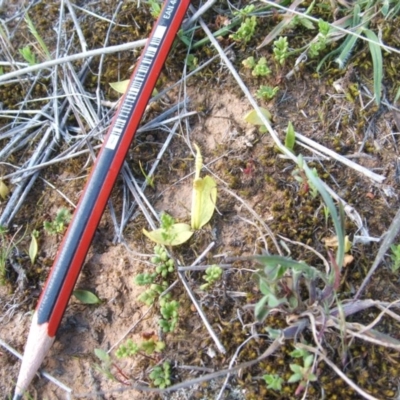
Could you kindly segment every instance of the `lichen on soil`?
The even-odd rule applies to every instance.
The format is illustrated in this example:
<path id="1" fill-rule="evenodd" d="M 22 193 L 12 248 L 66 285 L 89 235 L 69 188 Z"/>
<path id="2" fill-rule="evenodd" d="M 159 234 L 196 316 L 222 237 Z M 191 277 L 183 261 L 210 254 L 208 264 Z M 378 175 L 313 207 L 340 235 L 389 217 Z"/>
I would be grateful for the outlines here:
<path id="1" fill-rule="evenodd" d="M 67 385 L 78 396 L 111 399 L 140 399 L 144 394 L 127 388 L 127 381 L 149 383 L 149 372 L 159 361 L 168 360 L 172 366 L 172 383 L 182 382 L 228 366 L 239 346 L 256 332 L 259 336 L 250 340 L 237 355 L 236 364 L 258 358 L 270 344 L 266 328 L 282 329 L 288 324 L 280 314 L 270 314 L 263 323 L 256 323 L 252 306 L 262 297 L 253 274 L 257 264 L 235 260 L 224 273 L 223 279 L 208 292 L 200 291 L 203 272 L 189 272 L 186 276 L 210 323 L 226 350 L 226 354 L 219 353 L 183 287 L 178 283 L 171 291 L 172 297 L 180 302 L 178 327 L 175 333 L 163 334 L 158 325 L 158 304 L 150 308 L 137 300 L 144 288 L 133 283 L 135 275 L 155 269 L 149 261 L 154 247 L 141 231 L 148 225 L 140 211 L 135 212 L 127 225 L 120 243 L 115 242 L 116 233 L 111 212 L 107 208 L 76 287 L 94 292 L 102 300 L 99 305 L 87 306 L 72 298 L 54 344 L 42 367 Z M 334 235 L 332 226 L 325 220 L 320 201 L 293 178 L 294 164 L 282 156 L 269 136 L 244 122 L 243 117 L 251 108 L 226 68 L 218 59 L 186 81 L 186 89 L 175 88 L 147 111 L 145 122 L 188 95 L 190 109 L 198 112 L 174 137 L 156 172 L 154 188 L 148 187 L 144 193 L 157 212 L 166 211 L 180 221 L 190 221 L 191 190 L 194 159 L 187 142 L 197 143 L 201 149 L 205 164 L 218 181 L 217 209 L 211 222 L 188 243 L 170 252 L 181 265 L 190 265 L 213 240 L 215 245 L 204 261 L 205 265 L 223 263 L 229 259 L 276 251 L 272 241 L 245 207 L 251 207 L 276 235 L 311 246 L 324 255 L 327 250 L 322 240 Z M 397 144 L 393 132 L 399 129 L 396 112 L 383 105 L 360 103 L 360 91 L 364 86 L 372 89 L 371 58 L 366 44 L 358 44 L 346 68 L 340 71 L 331 60 L 316 74 L 317 61 L 310 60 L 287 81 L 283 76 L 293 67 L 294 59 L 288 59 L 283 70 L 267 78 L 254 78 L 241 64 L 250 55 L 265 56 L 273 65 L 271 48 L 256 50 L 256 46 L 283 17 L 274 13 L 263 18 L 263 25 L 247 45 L 235 44 L 229 37 L 219 38 L 224 48 L 233 43 L 228 55 L 252 93 L 262 84 L 279 85 L 279 91 L 274 100 L 263 104 L 272 114 L 274 129 L 283 136 L 289 121 L 304 135 L 347 157 L 357 157 L 358 163 L 386 176 L 384 184 L 377 184 L 332 160 L 311 161 L 320 176 L 344 200 L 358 210 L 372 237 L 379 237 L 386 232 L 398 207 Z M 7 264 L 5 283 L 0 289 L 0 338 L 22 353 L 32 313 L 63 235 L 49 236 L 43 231 L 43 221 L 53 219 L 60 207 L 72 208 L 46 180 L 76 204 L 92 164 L 92 158 L 84 155 L 45 168 L 7 232 L 8 240 L 17 231 L 15 250 Z M 394 350 L 358 340 L 350 341 L 329 329 L 324 335 L 324 346 L 331 360 L 358 385 L 379 399 L 397 398 L 399 355 Z M 148 36 L 154 21 L 147 5 L 125 2 L 116 16 L 117 2 L 84 3 L 76 1 L 76 5 L 108 19 L 101 19 L 75 8 L 89 49 L 102 47 L 109 30 L 108 45 L 116 45 Z M 225 399 L 295 399 L 296 384 L 284 383 L 281 393 L 268 389 L 262 378 L 263 374 L 277 374 L 287 381 L 291 374 L 293 343 L 288 341 L 271 357 L 230 377 L 224 392 Z M 99 57 L 92 60 L 84 84 L 87 94 L 95 98 L 98 82 L 103 100 L 116 101 L 120 95 L 110 89 L 109 83 L 129 78 L 140 50 L 105 56 L 100 72 Z M 137 356 L 120 360 L 113 356 L 113 380 L 97 368 L 99 361 L 93 353 L 96 348 L 107 350 L 128 338 L 139 342 L 150 335 L 166 342 L 166 349 L 157 357 Z M 27 103 L 24 108 L 34 110 L 43 107 L 53 90 L 51 79 L 43 71 L 32 88 L 23 81 L 0 86 L 0 95 L 4 110 L 16 110 L 27 96 L 38 101 Z M 342 301 L 352 297 L 368 272 L 379 246 L 357 244 L 352 250 L 354 261 L 343 270 L 338 296 Z M 340 378 L 321 360 L 314 371 L 319 379 L 308 386 L 307 399 L 359 399 L 359 395 Z M 137 181 L 143 182 L 140 164 L 148 171 L 167 135 L 162 129 L 136 136 L 126 160 Z M 30 5 L 29 14 L 39 33 L 53 52 L 56 39 L 53 29 L 59 19 L 59 2 L 45 0 Z M 368 284 L 364 297 L 391 302 L 399 298 L 398 276 L 391 271 L 388 256 Z M 187 48 L 177 40 L 157 85 L 159 91 L 181 79 Z M 166 399 L 216 399 L 224 382 L 222 378 L 160 396 Z M 0 391 L 8 396 L 12 391 L 20 365 L 13 356 L 3 349 L 0 358 Z M 387 100 L 395 97 L 399 54 L 384 52 L 385 90 Z M 29 390 L 34 399 L 65 399 L 65 392 L 42 378 L 35 379 Z M 15 60 L 23 61 L 17 50 L 25 45 L 30 32 L 20 17 L 9 22 Z M 384 43 L 399 48 L 400 34 L 397 17 L 390 22 L 378 21 Z M 111 197 L 113 211 L 119 220 L 125 208 L 126 191 L 120 178 Z M 304 247 L 290 245 L 291 257 L 322 268 L 318 258 Z M 304 27 L 286 32 L 293 48 L 300 47 L 313 37 Z M 21 166 L 31 155 L 39 138 L 34 138 L 30 146 L 16 151 L 7 162 Z M 38 258 L 32 266 L 28 256 L 30 234 L 35 228 L 40 233 Z M 221 1 L 203 17 L 209 26 L 217 28 L 216 11 L 228 14 L 228 5 Z M 72 39 L 70 45 L 77 52 L 81 51 L 71 18 L 67 15 L 62 28 Z M 378 328 L 399 340 L 397 323 L 385 316 Z M 370 310 L 350 317 L 348 321 L 369 324 L 380 312 Z M 206 45 L 193 52 L 200 64 L 217 54 L 211 46 Z M 21 291 L 11 262 L 17 262 L 26 272 L 27 280 Z M 316 17 L 331 19 L 329 1 L 322 1 L 315 9 Z M 351 239 L 357 232 L 357 227 L 346 218 L 345 229 Z M 80 125 L 72 112 L 68 120 L 71 127 L 88 128 Z M 0 167 L 1 176 L 14 171 L 4 162 Z M 8 20 L 17 7 L 3 10 L 4 18 Z M 293 152 L 310 154 L 297 143 Z M 1 116 L 0 126 L 6 129 L 10 121 Z M 344 92 L 336 93 L 333 82 L 339 82 Z M 84 63 L 78 60 L 73 65 L 78 71 Z M 171 285 L 178 277 L 174 273 L 167 281 Z M 311 343 L 314 337 L 306 335 L 301 340 Z M 67 149 L 70 143 L 62 143 L 59 152 Z M 199 30 L 194 37 L 197 41 L 203 36 Z M 10 140 L 6 138 L 1 140 L 1 148 Z M 230 190 L 243 200 L 232 196 Z"/>

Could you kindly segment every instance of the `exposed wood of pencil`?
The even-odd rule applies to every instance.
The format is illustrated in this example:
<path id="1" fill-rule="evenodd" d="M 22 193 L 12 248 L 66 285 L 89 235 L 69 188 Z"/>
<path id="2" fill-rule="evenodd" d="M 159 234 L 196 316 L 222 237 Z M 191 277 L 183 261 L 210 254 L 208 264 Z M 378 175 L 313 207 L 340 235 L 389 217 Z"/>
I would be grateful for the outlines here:
<path id="1" fill-rule="evenodd" d="M 50 337 L 48 334 L 48 324 L 46 323 L 39 325 L 37 319 L 37 314 L 35 311 L 30 330 L 18 379 L 13 400 L 21 399 L 24 392 L 38 370 L 44 358 L 48 352 L 54 341 L 55 337 Z"/>

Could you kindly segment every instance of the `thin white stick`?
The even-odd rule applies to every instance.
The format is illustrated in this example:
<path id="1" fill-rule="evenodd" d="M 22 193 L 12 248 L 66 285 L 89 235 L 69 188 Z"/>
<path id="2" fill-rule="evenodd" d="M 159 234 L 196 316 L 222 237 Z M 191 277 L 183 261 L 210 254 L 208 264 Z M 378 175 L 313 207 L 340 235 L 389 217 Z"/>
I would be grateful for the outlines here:
<path id="1" fill-rule="evenodd" d="M 220 353 L 225 354 L 226 350 L 222 343 L 220 341 L 218 337 L 209 323 L 201 307 L 198 303 L 189 285 L 183 272 L 178 271 L 178 276 L 179 274 L 180 279 L 184 286 L 191 300 L 202 320 L 214 342 L 217 348 L 220 352 Z"/>
<path id="2" fill-rule="evenodd" d="M 140 318 L 131 325 L 128 329 L 121 337 L 117 342 L 113 344 L 107 352 L 107 354 L 110 354 L 111 351 L 124 340 L 127 335 L 144 319 L 151 310 L 153 308 L 153 304 Z"/>
<path id="3" fill-rule="evenodd" d="M 42 63 L 5 74 L 0 77 L 0 82 L 6 84 L 8 80 L 43 69 L 46 69 L 51 67 L 57 65 L 78 60 L 92 57 L 104 54 L 109 54 L 133 49 L 137 48 L 144 47 L 148 39 L 144 39 L 133 42 L 126 43 L 121 45 L 111 46 L 104 48 L 97 49 L 71 55 L 48 61 Z"/>
<path id="4" fill-rule="evenodd" d="M 72 389 L 67 386 L 45 371 L 41 370 L 40 373 L 41 375 L 65 391 L 70 394 L 72 394 Z M 16 350 L 5 342 L 0 338 L 0 346 L 4 347 L 4 348 L 19 359 L 21 360 L 23 359 L 23 355 L 21 354 Z"/>
<path id="5" fill-rule="evenodd" d="M 358 393 L 362 396 L 368 400 L 379 400 L 375 397 L 370 395 L 357 385 L 344 373 L 327 357 L 316 349 L 310 346 L 305 345 L 301 343 L 297 343 L 297 347 L 302 348 L 317 355 L 323 359 L 330 367 L 333 371 L 337 374 L 351 387 Z"/>
<path id="6" fill-rule="evenodd" d="M 362 166 L 337 153 L 314 141 L 297 132 L 296 133 L 296 138 L 302 142 L 333 158 L 351 168 L 363 174 L 369 178 L 381 184 L 387 177 L 377 174 Z"/>

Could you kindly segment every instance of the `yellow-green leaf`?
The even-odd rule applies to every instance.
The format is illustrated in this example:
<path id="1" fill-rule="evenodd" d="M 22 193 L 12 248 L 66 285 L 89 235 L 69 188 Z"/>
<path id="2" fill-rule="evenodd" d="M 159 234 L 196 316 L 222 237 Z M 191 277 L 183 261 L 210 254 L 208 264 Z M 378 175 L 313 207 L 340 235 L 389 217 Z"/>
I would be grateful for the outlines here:
<path id="1" fill-rule="evenodd" d="M 196 150 L 195 167 L 195 180 L 199 178 L 200 178 L 200 173 L 203 166 L 203 161 L 201 153 L 199 148 L 195 143 L 194 146 Z"/>
<path id="2" fill-rule="evenodd" d="M 89 291 L 85 290 L 80 290 L 78 289 L 73 291 L 73 295 L 81 302 L 84 304 L 97 304 L 101 302 L 101 300 L 93 293 Z"/>
<path id="3" fill-rule="evenodd" d="M 126 91 L 129 85 L 130 79 L 116 82 L 109 83 L 112 89 L 113 89 L 119 93 L 124 94 Z"/>
<path id="4" fill-rule="evenodd" d="M 32 233 L 31 238 L 31 242 L 29 248 L 29 256 L 32 264 L 34 264 L 36 258 L 38 253 L 38 244 L 36 236 L 36 234 Z"/>
<path id="5" fill-rule="evenodd" d="M 244 121 L 251 124 L 255 125 L 259 125 L 263 126 L 264 124 L 261 120 L 256 111 L 256 110 L 253 109 L 244 116 Z M 273 118 L 271 114 L 267 109 L 260 107 L 260 109 L 264 117 L 269 121 Z"/>
<path id="6" fill-rule="evenodd" d="M 295 143 L 295 133 L 293 125 L 289 120 L 288 127 L 286 132 L 285 143 L 285 147 L 291 151 L 293 151 L 293 150 Z"/>
<path id="7" fill-rule="evenodd" d="M 167 230 L 160 228 L 150 232 L 144 229 L 143 228 L 143 233 L 151 240 L 158 244 L 168 246 L 176 246 L 184 243 L 189 240 L 194 233 L 189 225 L 184 223 L 178 223 L 173 225 Z"/>
<path id="8" fill-rule="evenodd" d="M 9 189 L 5 183 L 0 178 L 0 196 L 3 200 L 6 199 L 6 198 L 9 193 Z"/>
<path id="9" fill-rule="evenodd" d="M 216 206 L 217 192 L 217 188 L 216 183 L 212 177 L 206 176 L 207 177 L 195 179 L 193 183 L 192 205 L 191 216 L 191 221 L 192 229 L 196 230 L 202 228 L 211 218 L 214 212 Z"/>

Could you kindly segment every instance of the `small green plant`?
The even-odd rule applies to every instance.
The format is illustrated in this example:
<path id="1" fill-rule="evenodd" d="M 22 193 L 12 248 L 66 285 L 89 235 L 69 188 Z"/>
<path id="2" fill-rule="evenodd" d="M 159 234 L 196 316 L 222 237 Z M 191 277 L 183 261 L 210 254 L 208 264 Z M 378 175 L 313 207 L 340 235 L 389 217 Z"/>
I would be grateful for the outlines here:
<path id="1" fill-rule="evenodd" d="M 112 362 L 111 356 L 105 351 L 101 349 L 96 348 L 94 351 L 96 357 L 100 360 L 100 364 L 95 363 L 94 365 L 95 369 L 103 374 L 109 379 L 113 381 L 117 380 L 116 379 L 113 373 L 111 372 Z"/>
<path id="2" fill-rule="evenodd" d="M 176 326 L 178 322 L 179 316 L 178 309 L 180 305 L 178 301 L 174 300 L 170 301 L 164 297 L 160 299 L 160 312 L 164 319 L 160 319 L 159 322 L 160 326 L 164 332 L 170 332 L 174 331 Z"/>
<path id="3" fill-rule="evenodd" d="M 24 48 L 19 49 L 19 52 L 26 62 L 31 66 L 36 64 L 37 62 L 35 54 L 34 54 L 29 46 L 22 47 Z"/>
<path id="4" fill-rule="evenodd" d="M 279 39 L 275 40 L 273 44 L 273 50 L 275 59 L 280 65 L 284 65 L 285 61 L 289 54 L 289 49 L 288 42 L 286 37 L 279 37 Z"/>
<path id="5" fill-rule="evenodd" d="M 252 56 L 249 57 L 242 61 L 242 66 L 243 64 L 244 68 L 253 70 L 253 69 L 256 65 L 257 64 L 254 57 Z"/>
<path id="6" fill-rule="evenodd" d="M 198 66 L 198 57 L 197 57 L 192 54 L 188 54 L 188 55 L 186 58 L 186 64 L 189 70 L 190 71 L 191 71 L 195 70 Z"/>
<path id="7" fill-rule="evenodd" d="M 318 190 L 310 179 L 308 179 L 304 173 L 301 168 L 296 168 L 298 169 L 293 170 L 292 175 L 296 181 L 302 184 L 302 190 L 305 194 L 308 193 L 314 198 L 316 198 L 318 194 Z M 311 169 L 311 173 L 317 178 L 318 178 L 318 173 L 315 167 Z"/>
<path id="8" fill-rule="evenodd" d="M 238 42 L 248 43 L 253 37 L 254 36 L 257 25 L 257 21 L 255 16 L 251 16 L 246 18 L 245 19 L 241 24 L 236 33 L 235 33 L 229 36 L 234 40 Z"/>
<path id="9" fill-rule="evenodd" d="M 73 296 L 81 302 L 81 303 L 86 304 L 90 304 L 92 305 L 101 303 L 101 300 L 93 293 L 91 291 L 79 289 L 75 289 L 73 292 Z"/>
<path id="10" fill-rule="evenodd" d="M 285 147 L 289 150 L 293 152 L 295 143 L 295 139 L 296 139 L 295 135 L 295 131 L 292 123 L 289 120 L 288 126 L 286 131 L 285 142 Z"/>
<path id="11" fill-rule="evenodd" d="M 47 234 L 54 235 L 56 235 L 62 233 L 70 221 L 72 217 L 70 211 L 65 208 L 61 208 L 57 213 L 56 218 L 52 221 L 44 221 L 43 225 L 45 230 Z"/>
<path id="12" fill-rule="evenodd" d="M 259 127 L 260 132 L 263 133 L 267 132 L 267 129 L 264 123 L 258 115 L 255 109 L 254 109 L 250 111 L 243 117 L 244 121 L 248 123 Z M 270 112 L 266 109 L 262 107 L 259 107 L 260 110 L 262 114 L 266 119 L 270 121 L 272 120 L 272 116 Z"/>
<path id="13" fill-rule="evenodd" d="M 155 280 L 157 276 L 157 273 L 153 273 L 151 274 L 147 273 L 143 273 L 137 275 L 134 280 L 135 284 L 139 285 L 140 286 L 150 285 L 150 284 L 154 283 Z"/>
<path id="14" fill-rule="evenodd" d="M 139 351 L 139 345 L 135 343 L 130 339 L 129 339 L 124 343 L 126 344 L 121 344 L 117 349 L 115 354 L 117 358 L 123 358 L 132 356 L 136 355 Z"/>
<path id="15" fill-rule="evenodd" d="M 156 245 L 154 248 L 155 254 L 155 256 L 151 258 L 151 262 L 155 264 L 156 264 L 156 273 L 161 275 L 164 279 L 168 274 L 169 273 L 174 271 L 174 263 L 172 259 L 169 259 L 168 255 L 164 247 L 160 245 Z"/>
<path id="16" fill-rule="evenodd" d="M 203 165 L 200 149 L 195 145 L 196 150 L 195 167 L 195 177 L 193 181 L 191 217 L 191 225 L 183 223 L 176 223 L 174 218 L 166 213 L 162 213 L 160 218 L 161 226 L 160 228 L 150 232 L 144 229 L 143 232 L 147 237 L 156 243 L 166 246 L 176 246 L 184 243 L 190 239 L 195 231 L 201 229 L 212 217 L 216 206 L 217 192 L 216 181 L 210 176 L 200 177 L 200 173 Z"/>
<path id="17" fill-rule="evenodd" d="M 146 355 L 150 355 L 156 352 L 156 353 L 160 353 L 164 350 L 166 346 L 164 342 L 160 341 L 156 341 L 152 339 L 144 341 L 140 344 L 140 348 Z"/>
<path id="18" fill-rule="evenodd" d="M 158 18 L 161 12 L 162 5 L 156 0 L 148 0 L 148 3 L 150 7 L 150 12 L 151 14 L 154 18 Z"/>
<path id="19" fill-rule="evenodd" d="M 279 90 L 279 87 L 273 87 L 266 85 L 261 85 L 259 89 L 257 90 L 256 95 L 257 98 L 267 101 L 270 100 L 275 97 L 275 96 Z"/>
<path id="20" fill-rule="evenodd" d="M 319 33 L 317 36 L 316 40 L 311 43 L 309 48 L 308 50 L 308 54 L 313 58 L 319 56 L 320 52 L 326 49 L 328 40 L 328 37 L 330 29 L 330 24 L 325 21 L 321 19 L 320 19 L 318 23 L 319 29 Z"/>
<path id="21" fill-rule="evenodd" d="M 162 366 L 156 366 L 150 374 L 149 376 L 150 378 L 153 382 L 154 386 L 158 387 L 161 389 L 163 389 L 171 385 L 171 367 L 169 362 L 165 361 Z"/>
<path id="22" fill-rule="evenodd" d="M 234 16 L 238 16 L 242 18 L 246 18 L 247 17 L 255 10 L 255 6 L 252 4 L 244 7 L 244 8 L 234 12 Z"/>
<path id="23" fill-rule="evenodd" d="M 154 177 L 152 177 L 148 176 L 144 170 L 140 161 L 139 162 L 139 166 L 142 173 L 145 178 L 146 182 L 146 184 L 150 186 L 150 187 L 154 189 Z"/>
<path id="24" fill-rule="evenodd" d="M 119 358 L 123 358 L 130 357 L 142 352 L 149 356 L 155 352 L 160 353 L 165 349 L 165 343 L 161 341 L 155 341 L 154 339 L 146 340 L 138 344 L 133 342 L 130 338 L 125 343 L 119 346 L 115 354 Z"/>
<path id="25" fill-rule="evenodd" d="M 267 61 L 265 57 L 261 57 L 258 61 L 254 68 L 253 67 L 252 75 L 256 77 L 264 77 L 270 75 L 272 71 L 271 70 L 268 66 L 267 63 Z"/>
<path id="26" fill-rule="evenodd" d="M 202 290 L 206 290 L 208 289 L 218 281 L 221 277 L 223 272 L 222 268 L 217 265 L 212 265 L 205 270 L 205 275 L 204 273 L 203 278 L 207 283 L 200 286 L 201 291 Z"/>
<path id="27" fill-rule="evenodd" d="M 289 377 L 288 383 L 295 383 L 299 382 L 298 386 L 296 390 L 295 394 L 298 395 L 306 388 L 309 382 L 317 381 L 317 376 L 312 372 L 313 370 L 312 365 L 314 360 L 314 356 L 307 351 L 303 349 L 297 348 L 289 354 L 295 358 L 301 358 L 303 366 L 296 364 L 290 364 L 289 366 L 293 374 Z"/>
<path id="28" fill-rule="evenodd" d="M 33 23 L 28 14 L 26 14 L 25 17 L 25 21 L 32 35 L 34 36 L 38 43 L 39 47 L 41 50 L 44 56 L 47 60 L 50 60 L 51 58 L 50 52 L 49 52 L 48 48 L 36 29 L 36 28 Z"/>
<path id="29" fill-rule="evenodd" d="M 393 263 L 391 266 L 392 273 L 393 272 L 397 272 L 397 271 L 400 267 L 400 244 L 394 245 L 393 243 L 390 248 L 392 252 L 391 256 L 390 256 Z"/>
<path id="30" fill-rule="evenodd" d="M 274 390 L 280 392 L 282 389 L 282 383 L 285 381 L 279 375 L 273 374 L 266 374 L 262 376 L 266 384 L 268 389 Z"/>
<path id="31" fill-rule="evenodd" d="M 154 302 L 159 296 L 167 287 L 167 282 L 163 282 L 162 284 L 154 284 L 156 283 L 151 284 L 150 288 L 148 289 L 140 295 L 138 299 L 142 302 L 146 304 L 148 306 L 152 305 Z"/>

